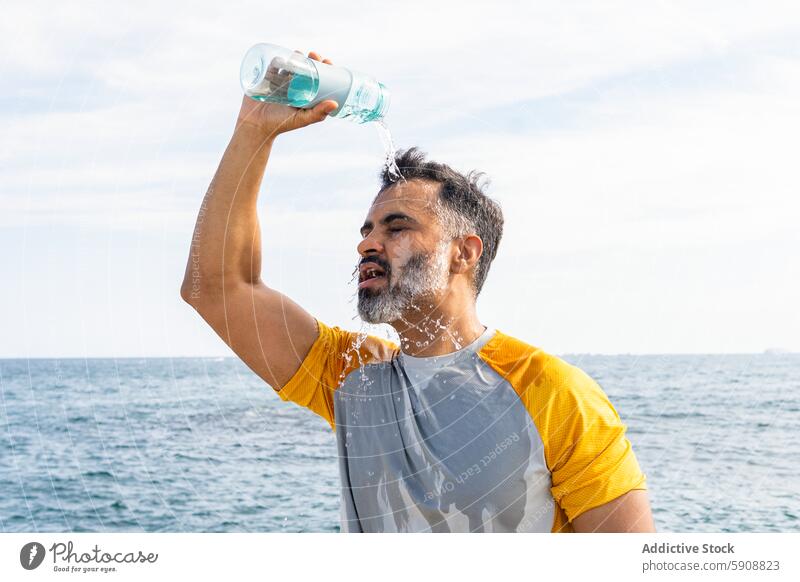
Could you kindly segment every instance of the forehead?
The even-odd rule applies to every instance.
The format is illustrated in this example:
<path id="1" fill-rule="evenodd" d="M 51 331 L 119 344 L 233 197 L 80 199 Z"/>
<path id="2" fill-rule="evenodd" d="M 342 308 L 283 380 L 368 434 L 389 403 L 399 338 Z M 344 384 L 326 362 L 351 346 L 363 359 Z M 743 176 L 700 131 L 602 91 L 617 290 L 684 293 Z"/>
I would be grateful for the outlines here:
<path id="1" fill-rule="evenodd" d="M 381 192 L 374 201 L 368 212 L 367 220 L 374 221 L 391 212 L 403 212 L 412 216 L 420 222 L 426 222 L 434 218 L 433 211 L 437 208 L 440 184 L 426 180 L 413 179 L 411 180 L 398 182 Z"/>

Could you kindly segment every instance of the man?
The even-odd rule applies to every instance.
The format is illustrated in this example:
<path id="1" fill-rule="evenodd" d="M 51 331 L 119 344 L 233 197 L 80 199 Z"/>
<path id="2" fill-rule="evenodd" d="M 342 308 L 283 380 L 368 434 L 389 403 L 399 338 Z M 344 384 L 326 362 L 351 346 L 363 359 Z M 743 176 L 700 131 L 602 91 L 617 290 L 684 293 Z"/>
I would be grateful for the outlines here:
<path id="1" fill-rule="evenodd" d="M 233 136 L 201 207 L 181 294 L 229 345 L 284 400 L 290 400 L 321 415 L 336 432 L 342 488 L 342 530 L 347 531 L 521 532 L 654 531 L 644 477 L 624 433 L 626 428 L 600 387 L 579 369 L 543 351 L 480 323 L 475 304 L 498 248 L 504 222 L 498 205 L 482 193 L 477 174 L 461 175 L 445 165 L 428 161 L 414 148 L 397 157 L 401 178 L 387 170 L 361 230 L 357 310 L 367 323 L 389 323 L 400 336 L 400 347 L 381 338 L 330 328 L 261 280 L 261 241 L 255 201 L 272 146 L 277 135 L 324 120 L 337 104 L 328 100 L 307 111 L 244 99 Z"/>

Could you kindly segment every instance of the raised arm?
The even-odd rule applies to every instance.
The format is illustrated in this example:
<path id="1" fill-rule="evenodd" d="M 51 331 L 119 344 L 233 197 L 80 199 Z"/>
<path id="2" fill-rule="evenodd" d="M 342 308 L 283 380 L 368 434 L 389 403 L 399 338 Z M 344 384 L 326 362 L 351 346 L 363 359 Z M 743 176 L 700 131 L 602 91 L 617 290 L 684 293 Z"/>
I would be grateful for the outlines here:
<path id="1" fill-rule="evenodd" d="M 234 133 L 199 210 L 181 290 L 181 297 L 189 303 L 246 364 L 277 391 L 294 375 L 318 335 L 315 319 L 292 300 L 266 285 L 261 278 L 261 240 L 256 204 L 260 186 L 274 140 L 281 133 L 301 128 L 323 120 L 337 106 L 335 101 L 324 101 L 311 110 L 258 102 L 244 96 Z M 313 51 L 309 58 L 321 60 Z"/>

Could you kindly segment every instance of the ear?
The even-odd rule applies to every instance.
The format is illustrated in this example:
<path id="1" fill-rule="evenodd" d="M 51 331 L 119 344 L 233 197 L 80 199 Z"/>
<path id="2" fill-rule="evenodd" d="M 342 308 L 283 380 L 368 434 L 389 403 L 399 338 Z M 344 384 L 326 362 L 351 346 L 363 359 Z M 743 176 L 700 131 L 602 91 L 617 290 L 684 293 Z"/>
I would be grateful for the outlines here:
<path id="1" fill-rule="evenodd" d="M 475 267 L 483 251 L 483 245 L 481 239 L 476 235 L 469 235 L 457 242 L 454 259 L 451 264 L 451 272 L 456 273 L 468 273 Z"/>

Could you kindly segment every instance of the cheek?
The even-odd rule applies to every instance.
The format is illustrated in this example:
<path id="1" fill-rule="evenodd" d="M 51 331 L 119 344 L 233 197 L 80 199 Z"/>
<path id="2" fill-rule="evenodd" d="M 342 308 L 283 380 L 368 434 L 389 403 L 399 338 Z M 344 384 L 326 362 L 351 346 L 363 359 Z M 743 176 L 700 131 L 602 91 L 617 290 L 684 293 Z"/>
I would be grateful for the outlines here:
<path id="1" fill-rule="evenodd" d="M 387 257 L 393 269 L 398 268 L 402 268 L 415 253 L 415 249 L 410 237 L 404 236 L 399 236 L 394 239 L 390 246 L 386 244 Z"/>

